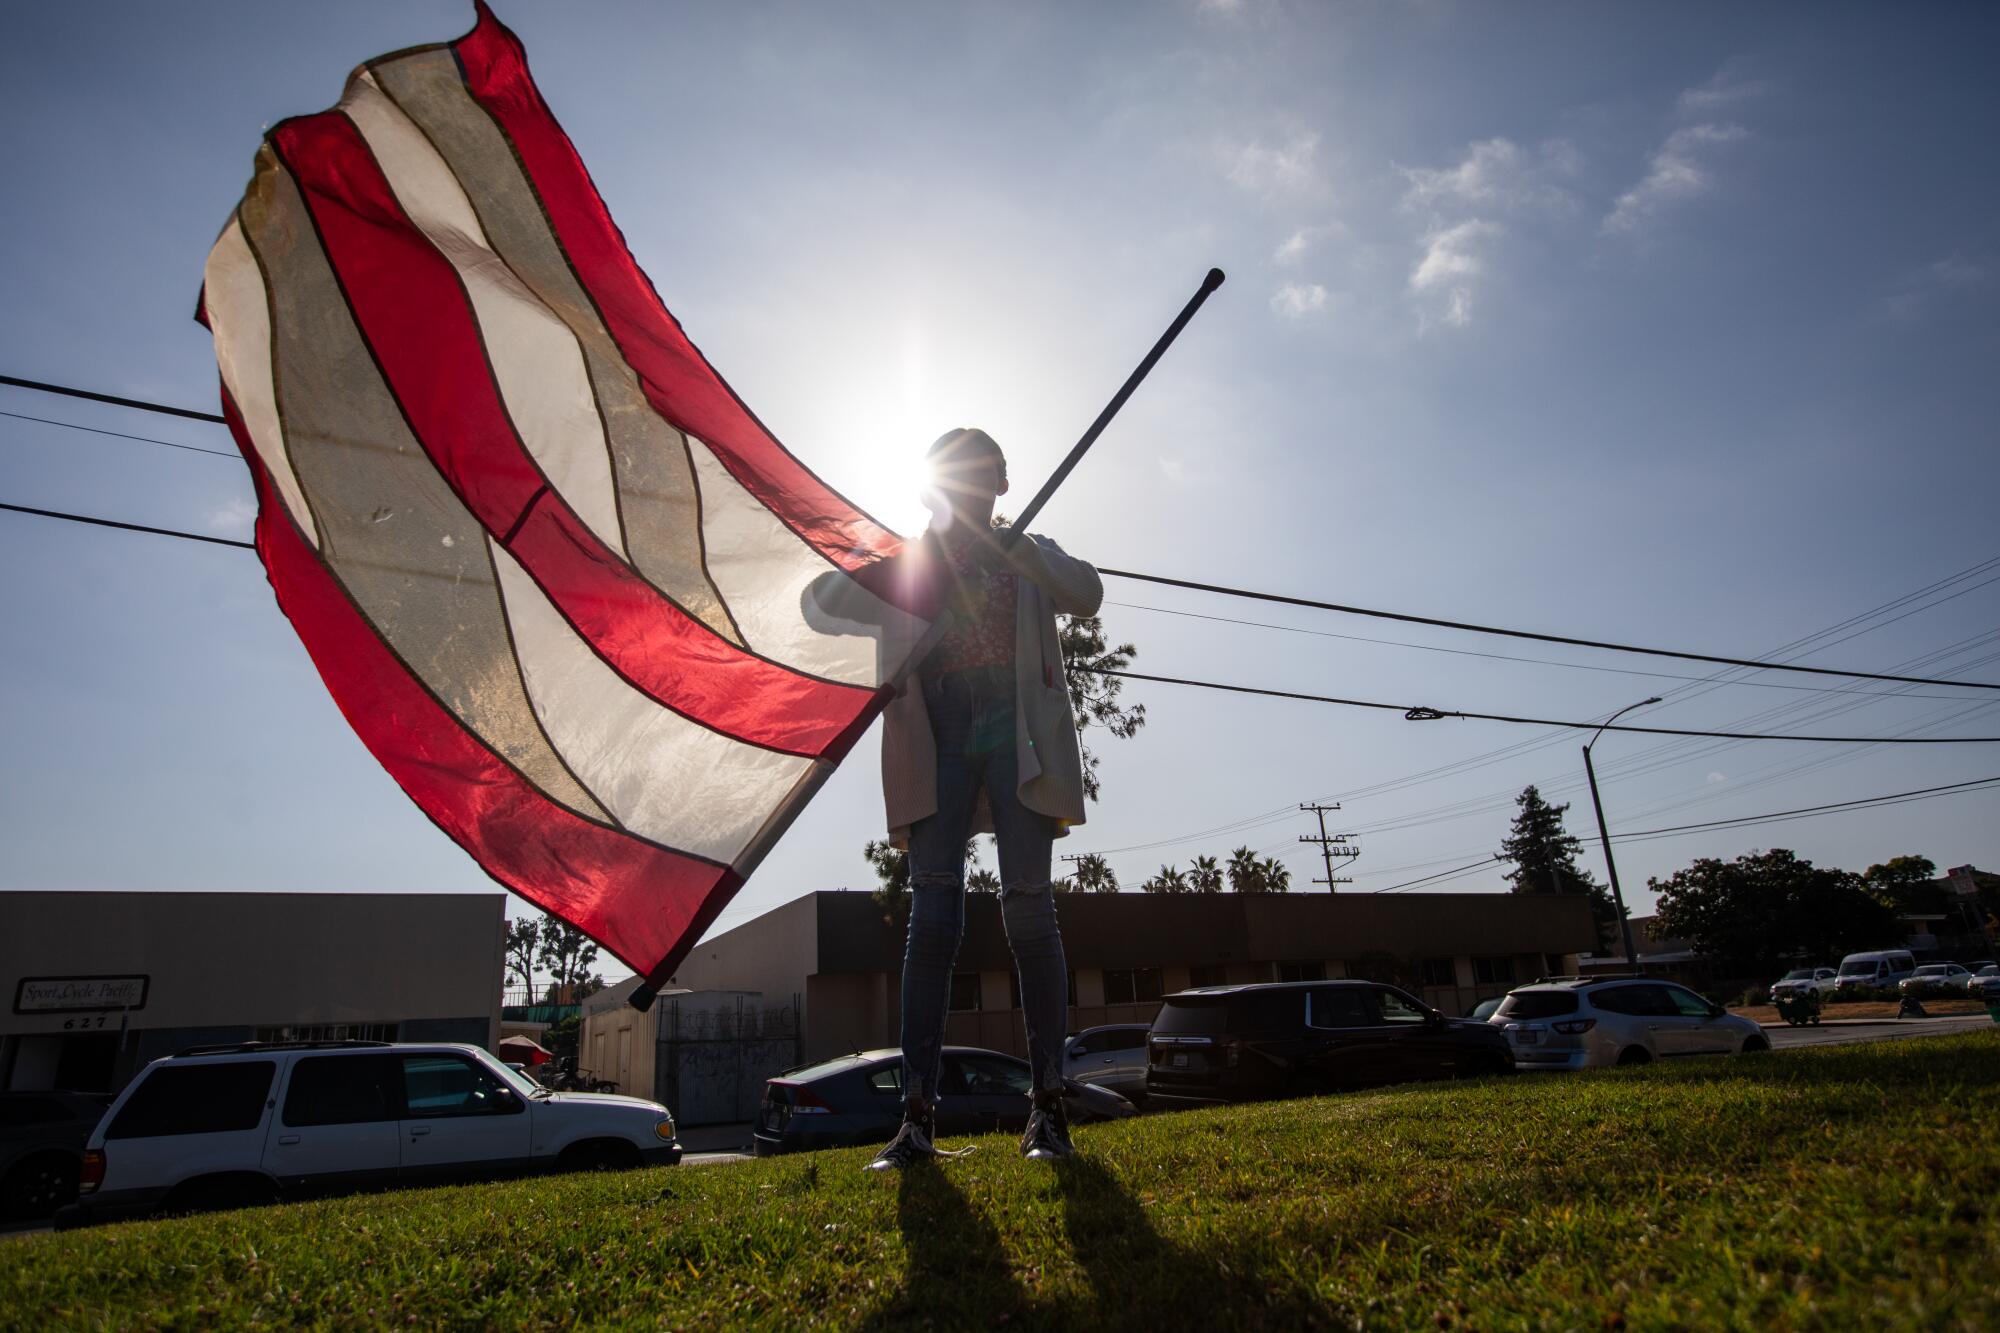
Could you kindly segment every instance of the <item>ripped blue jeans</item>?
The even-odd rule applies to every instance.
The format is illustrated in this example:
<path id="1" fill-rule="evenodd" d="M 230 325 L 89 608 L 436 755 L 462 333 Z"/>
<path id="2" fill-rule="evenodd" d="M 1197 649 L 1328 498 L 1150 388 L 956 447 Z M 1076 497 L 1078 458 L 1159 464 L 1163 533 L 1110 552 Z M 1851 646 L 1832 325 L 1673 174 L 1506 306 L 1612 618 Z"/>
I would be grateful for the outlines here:
<path id="1" fill-rule="evenodd" d="M 980 790 L 986 791 L 998 847 L 1002 915 L 1018 978 L 1036 1090 L 1058 1090 L 1067 1016 L 1067 972 L 1051 886 L 1053 819 L 1023 806 L 1018 797 L 1013 669 L 1005 666 L 922 677 L 924 696 L 937 750 L 937 812 L 912 826 L 909 845 L 912 896 L 902 982 L 901 1031 L 905 1092 L 935 1104 L 939 1094 L 939 1068 L 952 973 L 963 932 L 966 865 L 964 854 Z"/>

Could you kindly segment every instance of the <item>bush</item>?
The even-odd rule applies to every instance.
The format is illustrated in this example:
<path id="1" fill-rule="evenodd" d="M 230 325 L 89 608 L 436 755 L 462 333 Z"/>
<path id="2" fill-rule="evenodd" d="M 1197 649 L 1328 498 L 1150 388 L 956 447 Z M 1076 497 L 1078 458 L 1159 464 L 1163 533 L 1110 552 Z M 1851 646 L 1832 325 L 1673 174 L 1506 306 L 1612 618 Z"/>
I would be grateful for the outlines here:
<path id="1" fill-rule="evenodd" d="M 1742 992 L 1732 1004 L 1739 1007 L 1751 1007 L 1762 1006 L 1770 1003 L 1770 993 L 1768 987 L 1760 985 L 1753 985 Z"/>

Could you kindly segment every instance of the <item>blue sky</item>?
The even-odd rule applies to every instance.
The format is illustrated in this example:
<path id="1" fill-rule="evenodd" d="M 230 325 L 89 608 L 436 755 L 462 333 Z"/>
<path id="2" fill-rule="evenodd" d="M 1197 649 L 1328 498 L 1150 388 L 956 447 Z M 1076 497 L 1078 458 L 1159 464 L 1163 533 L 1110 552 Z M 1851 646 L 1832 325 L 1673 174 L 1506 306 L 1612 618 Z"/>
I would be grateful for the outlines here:
<path id="1" fill-rule="evenodd" d="M 1474 620 L 1747 656 L 1774 649 L 1996 557 L 2000 317 L 2000 111 L 1987 63 L 2000 21 L 1986 6 L 1678 7 L 1240 4 L 501 7 L 637 254 L 693 337 L 795 453 L 889 522 L 914 526 L 913 460 L 947 426 L 982 424 L 1007 446 L 1024 494 L 1053 466 L 1212 264 L 1231 276 L 1038 525 L 1098 564 Z M 405 800 L 347 730 L 246 554 L 0 514 L 1 888 L 485 889 L 489 882 Z M 468 25 L 461 3 L 280 7 L 249 4 L 47 6 L 13 12 L 0 62 L 1 372 L 213 409 L 209 339 L 190 318 L 204 254 L 244 183 L 262 126 L 331 103 L 352 64 Z M 1150 724 L 1105 751 L 1106 800 L 1059 851 L 1108 850 L 1130 884 L 1162 863 L 1248 843 L 1313 874 L 1296 802 L 1345 795 L 1344 828 L 1376 828 L 1352 868 L 1363 891 L 1465 863 L 1498 845 L 1522 784 L 1578 795 L 1576 737 L 1136 685 Z M 1586 718 L 1674 689 L 1635 722 L 1889 734 L 2000 735 L 2000 699 L 1931 688 L 1894 700 L 1769 688 L 1802 680 L 1768 673 L 1726 686 L 1424 651 L 1415 644 L 1697 677 L 1702 669 L 1227 602 L 1112 581 L 1106 623 L 1154 672 L 1485 711 Z M 1767 743 L 1716 748 L 1613 735 L 1596 750 L 1613 829 L 1655 829 L 2000 774 L 2000 746 L 1846 748 Z M 245 536 L 251 495 L 240 463 L 0 417 L 0 500 Z M 2000 797 L 1988 792 L 1788 824 L 1629 843 L 1619 864 L 1636 911 L 1648 876 L 1774 844 L 1850 869 L 1903 852 L 2000 868 Z M 723 926 L 808 890 L 870 883 L 857 849 L 881 824 L 873 743 L 864 743 L 729 910 Z M 1939 589 L 1952 597 L 1804 659 L 1879 671 L 2000 629 L 2000 568 Z M 221 430 L 0 388 L 0 409 L 227 449 Z M 2000 680 L 1999 642 L 1969 644 L 1925 669 Z M 1399 642 L 1386 645 L 1199 620 L 1160 608 Z M 1445 887 L 1499 889 L 1497 875 L 1471 874 Z M 1269 822 L 1150 847 L 1263 814 Z"/>

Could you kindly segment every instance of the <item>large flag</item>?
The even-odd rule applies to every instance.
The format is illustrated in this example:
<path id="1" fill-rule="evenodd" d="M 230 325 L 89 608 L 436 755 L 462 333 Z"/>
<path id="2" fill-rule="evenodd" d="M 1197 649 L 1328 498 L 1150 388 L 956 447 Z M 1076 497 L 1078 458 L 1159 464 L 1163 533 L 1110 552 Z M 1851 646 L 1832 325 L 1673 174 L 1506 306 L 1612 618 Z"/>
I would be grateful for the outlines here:
<path id="1" fill-rule="evenodd" d="M 775 440 L 687 339 L 631 256 L 579 157 L 532 83 L 519 41 L 480 4 L 475 29 L 457 42 L 395 53 L 355 70 L 336 108 L 282 122 L 266 134 L 249 188 L 207 260 L 200 318 L 213 330 L 227 418 L 258 488 L 257 546 L 279 601 L 351 726 L 412 799 L 499 882 L 593 937 L 657 989 L 877 713 L 931 629 L 924 593 L 896 579 L 902 540 L 834 492 Z"/>

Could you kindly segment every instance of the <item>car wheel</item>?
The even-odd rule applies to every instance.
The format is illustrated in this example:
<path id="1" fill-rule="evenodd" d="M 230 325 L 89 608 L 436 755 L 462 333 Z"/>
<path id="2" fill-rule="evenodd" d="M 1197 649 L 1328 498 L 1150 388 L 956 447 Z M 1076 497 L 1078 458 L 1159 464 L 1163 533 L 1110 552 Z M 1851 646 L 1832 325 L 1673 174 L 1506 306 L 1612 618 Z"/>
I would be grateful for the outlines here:
<path id="1" fill-rule="evenodd" d="M 1740 1050 L 1741 1054 L 1752 1054 L 1769 1052 L 1771 1048 L 1768 1040 L 1760 1035 L 1753 1035 L 1746 1038 Z"/>
<path id="2" fill-rule="evenodd" d="M 1643 1047 L 1634 1046 L 1627 1048 L 1620 1053 L 1616 1063 L 1621 1067 L 1643 1065 L 1651 1063 L 1654 1057 L 1650 1051 Z"/>
<path id="3" fill-rule="evenodd" d="M 18 1162 L 0 1185 L 0 1216 L 10 1220 L 26 1220 L 51 1216 L 60 1206 L 76 1199 L 80 1164 L 76 1157 L 60 1153 L 43 1153 Z"/>

